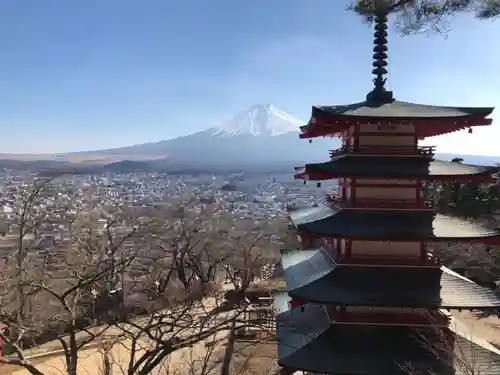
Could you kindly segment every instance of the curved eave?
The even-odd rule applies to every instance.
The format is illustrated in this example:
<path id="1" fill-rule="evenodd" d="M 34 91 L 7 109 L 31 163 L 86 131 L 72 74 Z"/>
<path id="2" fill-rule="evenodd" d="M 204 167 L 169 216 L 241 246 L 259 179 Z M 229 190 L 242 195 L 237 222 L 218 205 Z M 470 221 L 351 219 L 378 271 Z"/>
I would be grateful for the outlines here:
<path id="1" fill-rule="evenodd" d="M 430 268 L 418 267 L 410 268 L 362 266 L 352 267 L 343 265 L 339 266 L 331 259 L 327 250 L 323 249 L 313 250 L 282 250 L 282 263 L 289 296 L 295 299 L 324 304 L 359 306 L 462 309 L 491 309 L 500 307 L 500 294 L 480 286 L 445 267 L 439 268 Z"/>
<path id="2" fill-rule="evenodd" d="M 451 181 L 458 182 L 495 183 L 499 177 L 494 177 L 490 172 L 483 172 L 478 174 L 461 176 L 453 175 L 430 175 L 425 177 L 415 176 L 407 176 L 409 175 L 401 176 L 396 175 L 388 176 L 382 176 L 386 178 L 412 178 L 414 177 L 424 181 Z M 344 174 L 337 173 L 339 174 L 317 171 L 306 171 L 307 167 L 300 173 L 294 174 L 294 180 L 311 181 L 324 181 L 346 177 L 361 178 L 369 178 L 372 177 L 354 173 L 356 171 Z"/>
<path id="3" fill-rule="evenodd" d="M 298 173 L 294 175 L 294 179 L 296 180 L 309 181 L 322 181 L 334 179 L 339 177 L 332 177 L 332 175 L 327 173 L 310 173 L 303 171 L 305 172 Z"/>
<path id="4" fill-rule="evenodd" d="M 500 228 L 498 228 L 477 222 L 471 222 L 454 216 L 439 214 L 428 211 L 367 211 L 343 210 L 332 205 L 324 204 L 314 207 L 300 209 L 289 213 L 290 219 L 294 226 L 300 231 L 308 232 L 320 237 L 339 237 L 359 240 L 382 241 L 386 240 L 405 241 L 419 241 L 423 240 L 436 241 L 452 241 L 456 240 L 477 241 L 497 241 L 500 237 Z"/>
<path id="5" fill-rule="evenodd" d="M 342 155 L 335 159 L 322 163 L 313 163 L 300 167 L 295 168 L 295 179 L 317 181 L 347 177 L 370 178 L 413 178 L 430 181 L 436 181 L 451 180 L 459 182 L 467 182 L 472 181 L 484 183 L 491 183 L 497 181 L 500 167 L 492 166 L 481 166 L 466 164 L 461 164 L 445 161 L 403 156 L 381 156 L 373 157 L 357 155 Z"/>
<path id="6" fill-rule="evenodd" d="M 313 106 L 311 118 L 306 126 L 302 127 L 300 138 L 312 138 L 340 133 L 348 127 L 359 124 L 376 124 L 381 125 L 412 124 L 416 126 L 418 137 L 428 137 L 457 131 L 469 127 L 491 125 L 492 120 L 487 118 L 495 109 L 491 107 L 479 108 L 457 107 L 440 107 L 396 101 L 377 107 L 373 107 L 364 102 L 341 106 L 325 107 L 319 107 Z"/>
<path id="7" fill-rule="evenodd" d="M 411 124 L 416 127 L 416 135 L 422 138 L 436 136 L 450 133 L 462 130 L 470 127 L 483 126 L 488 126 L 492 124 L 492 119 L 479 117 L 461 117 L 457 118 L 411 119 L 375 118 L 360 118 L 352 116 L 330 116 L 326 119 L 311 119 L 305 127 L 301 128 L 302 132 L 298 137 L 302 139 L 307 139 L 319 137 L 323 137 L 341 134 L 343 131 L 351 126 L 361 124 L 369 124 L 384 125 Z"/>
<path id="8" fill-rule="evenodd" d="M 277 315 L 278 364 L 289 369 L 323 373 L 368 375 L 385 374 L 406 374 L 401 365 L 410 362 L 417 372 L 445 374 L 464 373 L 458 362 L 463 361 L 481 373 L 490 374 L 500 374 L 500 352 L 489 344 L 472 335 L 464 328 L 452 323 L 448 329 L 455 335 L 455 370 L 435 354 L 435 348 L 422 344 L 427 334 L 435 336 L 435 329 L 421 330 L 418 334 L 411 328 L 407 327 L 356 325 L 329 324 L 328 315 L 321 305 L 308 305 L 301 308 L 296 308 Z"/>
<path id="9" fill-rule="evenodd" d="M 421 120 L 446 120 L 457 121 L 461 119 L 474 118 L 485 118 L 491 115 L 495 108 L 493 107 L 465 107 L 439 106 L 396 100 L 377 104 L 370 103 L 366 101 L 346 105 L 328 106 L 312 106 L 311 116 L 318 118 L 324 118 L 328 116 L 335 116 L 352 117 L 362 119 L 377 119 L 386 118 L 404 121 Z"/>

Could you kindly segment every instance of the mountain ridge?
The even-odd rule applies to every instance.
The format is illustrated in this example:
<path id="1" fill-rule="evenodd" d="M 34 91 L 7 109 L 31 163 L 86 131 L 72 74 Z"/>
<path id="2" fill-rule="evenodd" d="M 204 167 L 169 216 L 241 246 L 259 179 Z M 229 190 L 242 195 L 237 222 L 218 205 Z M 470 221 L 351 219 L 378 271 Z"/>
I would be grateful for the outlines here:
<path id="1" fill-rule="evenodd" d="M 87 151 L 81 151 L 59 154 L 64 156 L 79 155 L 97 155 L 101 154 L 136 155 L 152 155 L 156 154 L 172 156 L 170 148 L 175 150 L 179 148 L 178 143 L 188 148 L 190 142 L 194 145 L 200 143 L 204 143 L 210 140 L 215 141 L 216 138 L 220 138 L 224 141 L 231 140 L 233 141 L 238 138 L 248 141 L 249 137 L 266 138 L 283 136 L 292 134 L 298 138 L 299 128 L 304 122 L 279 109 L 275 106 L 271 104 L 259 104 L 250 107 L 246 110 L 239 113 L 228 121 L 224 121 L 220 126 L 215 126 L 193 133 L 170 139 L 127 146 L 106 149 Z"/>
<path id="2" fill-rule="evenodd" d="M 209 128 L 189 135 L 167 140 L 104 150 L 88 151 L 66 154 L 65 158 L 78 157 L 95 158 L 105 156 L 120 159 L 112 161 L 135 161 L 137 156 L 146 157 L 150 159 L 162 159 L 164 164 L 175 165 L 188 165 L 196 167 L 209 168 L 221 167 L 226 169 L 241 167 L 246 168 L 276 164 L 295 164 L 301 162 L 320 162 L 328 149 L 336 147 L 337 143 L 324 139 L 319 141 L 322 147 L 310 147 L 309 143 L 299 140 L 299 127 L 305 123 L 297 119 L 271 104 L 259 104 L 239 113 L 228 121 L 223 122 L 220 126 Z M 157 165 L 163 163 L 158 160 L 152 160 L 148 162 Z"/>

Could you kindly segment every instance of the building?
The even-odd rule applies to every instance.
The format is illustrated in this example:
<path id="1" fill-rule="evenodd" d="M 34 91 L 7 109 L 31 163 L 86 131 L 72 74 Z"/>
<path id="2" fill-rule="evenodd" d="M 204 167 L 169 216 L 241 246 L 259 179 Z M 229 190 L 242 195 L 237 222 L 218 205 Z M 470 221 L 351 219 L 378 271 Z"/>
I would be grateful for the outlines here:
<path id="1" fill-rule="evenodd" d="M 500 296 L 490 289 L 484 288 L 442 266 L 439 259 L 427 251 L 427 243 L 437 241 L 451 242 L 460 241 L 500 244 L 500 230 L 434 212 L 432 204 L 421 199 L 421 183 L 425 181 L 445 181 L 489 182 L 498 168 L 467 165 L 434 160 L 434 147 L 418 147 L 419 139 L 483 125 L 490 125 L 493 108 L 442 107 L 398 101 L 385 87 L 387 59 L 387 18 L 385 14 L 376 14 L 375 21 L 373 60 L 374 87 L 363 102 L 340 106 L 313 107 L 311 120 L 302 129 L 301 139 L 335 135 L 343 139 L 343 147 L 331 152 L 331 161 L 297 168 L 296 179 L 320 181 L 339 178 L 339 194 L 330 195 L 324 205 L 290 212 L 290 219 L 301 242 L 302 249 L 282 250 L 282 263 L 288 293 L 275 293 L 275 300 L 278 347 L 278 362 L 284 374 L 299 371 L 316 373 L 370 375 L 409 374 L 500 374 L 500 351 L 456 324 L 449 311 L 454 309 L 491 310 L 500 307 Z M 468 361 L 479 369 L 468 373 L 457 363 Z"/>

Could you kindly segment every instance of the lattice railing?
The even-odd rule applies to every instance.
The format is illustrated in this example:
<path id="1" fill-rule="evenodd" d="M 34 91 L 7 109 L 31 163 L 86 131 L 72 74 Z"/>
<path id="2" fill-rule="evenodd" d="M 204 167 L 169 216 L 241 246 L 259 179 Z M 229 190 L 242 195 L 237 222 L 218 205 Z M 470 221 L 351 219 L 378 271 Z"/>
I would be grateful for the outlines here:
<path id="1" fill-rule="evenodd" d="M 406 146 L 386 145 L 382 145 L 378 146 L 374 145 L 358 146 L 357 149 L 351 145 L 345 145 L 335 150 L 330 150 L 330 157 L 333 158 L 341 155 L 353 153 L 359 154 L 372 155 L 415 155 L 430 156 L 434 155 L 437 146 Z"/>
<path id="2" fill-rule="evenodd" d="M 434 209 L 434 201 L 430 200 L 425 200 L 418 202 L 414 199 L 398 199 L 376 198 L 356 198 L 354 202 L 351 201 L 336 194 L 329 194 L 327 197 L 327 201 L 341 206 L 345 208 L 383 208 L 406 209 L 414 208 L 425 209 Z"/>

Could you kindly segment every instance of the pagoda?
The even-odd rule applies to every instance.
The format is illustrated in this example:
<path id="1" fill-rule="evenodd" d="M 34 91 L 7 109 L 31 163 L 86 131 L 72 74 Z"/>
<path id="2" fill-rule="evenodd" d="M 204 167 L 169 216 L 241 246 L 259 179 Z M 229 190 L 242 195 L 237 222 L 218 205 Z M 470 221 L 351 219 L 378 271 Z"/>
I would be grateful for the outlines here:
<path id="1" fill-rule="evenodd" d="M 456 242 L 500 244 L 500 229 L 435 212 L 432 202 L 424 201 L 421 184 L 427 181 L 446 181 L 491 183 L 499 168 L 463 164 L 434 160 L 435 147 L 418 146 L 419 139 L 490 124 L 493 108 L 445 107 L 398 101 L 385 87 L 387 68 L 387 13 L 377 12 L 374 18 L 373 78 L 374 87 L 363 102 L 337 106 L 313 106 L 310 122 L 301 128 L 300 138 L 309 139 L 322 136 L 342 138 L 342 147 L 330 153 L 330 161 L 297 167 L 295 178 L 306 181 L 339 180 L 339 192 L 328 195 L 324 205 L 289 212 L 290 219 L 301 245 L 301 249 L 283 249 L 281 256 L 287 292 L 274 293 L 278 360 L 284 375 L 298 371 L 344 375 L 441 374 L 467 373 L 457 362 L 457 349 L 462 352 L 462 361 L 469 359 L 479 370 L 468 374 L 500 375 L 500 351 L 457 323 L 449 310 L 470 310 L 493 311 L 500 307 L 500 295 L 491 289 L 482 287 L 443 266 L 439 258 L 428 251 L 428 242 Z"/>

